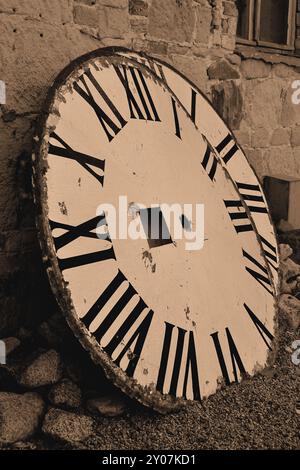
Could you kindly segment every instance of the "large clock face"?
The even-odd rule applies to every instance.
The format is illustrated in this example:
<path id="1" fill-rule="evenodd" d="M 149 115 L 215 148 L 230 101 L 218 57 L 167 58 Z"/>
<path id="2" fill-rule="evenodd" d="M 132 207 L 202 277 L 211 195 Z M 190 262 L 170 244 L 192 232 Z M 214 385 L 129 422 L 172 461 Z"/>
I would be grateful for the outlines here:
<path id="1" fill-rule="evenodd" d="M 278 291 L 278 252 L 275 231 L 266 200 L 260 183 L 241 148 L 238 144 L 233 134 L 200 90 L 186 78 L 168 64 L 158 59 L 148 57 L 143 54 L 137 54 L 131 51 L 120 49 L 116 51 L 120 55 L 129 57 L 149 68 L 155 74 L 171 89 L 186 110 L 190 118 L 195 124 L 211 145 L 218 156 L 221 164 L 226 168 L 232 179 L 241 198 L 247 206 L 251 214 L 253 223 L 258 233 L 264 251 L 264 255 L 272 274 L 272 280 L 275 290 Z"/>
<path id="2" fill-rule="evenodd" d="M 47 114 L 40 127 L 34 165 L 36 198 L 39 209 L 38 222 L 44 254 L 48 261 L 48 272 L 53 289 L 72 329 L 94 360 L 119 387 L 144 403 L 162 411 L 176 407 L 186 400 L 199 400 L 213 393 L 222 385 L 228 385 L 263 368 L 269 359 L 274 333 L 274 280 L 270 265 L 266 260 L 261 234 L 257 230 L 252 211 L 236 187 L 252 193 L 252 201 L 261 203 L 263 195 L 256 196 L 252 178 L 247 184 L 244 172 L 233 180 L 224 164 L 224 157 L 216 149 L 212 136 L 217 125 L 205 135 L 166 82 L 137 60 L 138 55 L 131 57 L 104 50 L 76 62 L 58 78 L 49 96 Z M 168 208 L 177 206 L 173 213 L 168 213 Z M 152 230 L 157 220 L 159 231 Z M 114 211 L 118 223 L 114 227 Z"/>

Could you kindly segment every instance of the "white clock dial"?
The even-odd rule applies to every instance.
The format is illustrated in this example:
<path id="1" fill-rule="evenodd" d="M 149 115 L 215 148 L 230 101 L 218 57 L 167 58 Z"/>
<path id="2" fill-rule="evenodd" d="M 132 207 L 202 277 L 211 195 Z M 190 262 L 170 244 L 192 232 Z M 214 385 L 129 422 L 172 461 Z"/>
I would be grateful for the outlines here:
<path id="1" fill-rule="evenodd" d="M 76 336 L 119 387 L 148 405 L 161 410 L 172 409 L 185 400 L 199 400 L 213 393 L 222 385 L 238 381 L 246 374 L 252 375 L 268 363 L 274 334 L 274 303 L 272 274 L 264 255 L 264 248 L 254 223 L 252 212 L 241 198 L 236 186 L 211 143 L 197 128 L 175 95 L 163 81 L 134 59 L 122 57 L 107 51 L 84 59 L 63 73 L 50 93 L 47 116 L 41 126 L 36 154 L 35 173 L 36 198 L 40 212 L 38 220 L 44 254 L 49 257 L 49 276 L 55 293 Z M 96 210 L 100 204 L 110 204 L 120 212 L 120 197 L 126 200 L 125 214 L 129 225 L 133 221 L 145 237 L 139 238 L 118 233 L 112 236 L 113 228 L 107 213 Z M 201 230 L 198 219 L 179 211 L 171 224 L 165 210 L 173 204 L 183 207 L 204 207 L 204 242 L 194 249 L 188 232 Z M 159 213 L 168 237 L 155 239 L 147 230 L 142 215 Z M 175 238 L 174 226 L 178 218 L 183 230 L 183 238 Z M 110 234 L 103 240 L 97 236 L 99 226 Z"/>

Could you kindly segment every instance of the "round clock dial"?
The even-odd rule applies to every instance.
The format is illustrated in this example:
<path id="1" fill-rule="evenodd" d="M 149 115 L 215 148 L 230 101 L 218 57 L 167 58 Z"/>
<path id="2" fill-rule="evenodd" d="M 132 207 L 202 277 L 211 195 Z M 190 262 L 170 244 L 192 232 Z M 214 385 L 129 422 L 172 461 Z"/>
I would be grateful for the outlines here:
<path id="1" fill-rule="evenodd" d="M 211 104 L 199 89 L 190 81 L 168 64 L 156 58 L 150 58 L 145 55 L 135 53 L 121 49 L 115 53 L 125 56 L 130 57 L 148 68 L 163 80 L 173 92 L 186 110 L 190 118 L 209 142 L 218 156 L 221 164 L 226 168 L 232 179 L 240 196 L 250 211 L 254 225 L 259 235 L 263 248 L 265 257 L 271 272 L 271 281 L 276 291 L 278 290 L 278 252 L 275 231 L 269 211 L 267 202 L 260 183 L 241 148 L 238 144 L 233 134 L 223 120 L 214 109 Z"/>
<path id="2" fill-rule="evenodd" d="M 274 332 L 274 303 L 272 273 L 264 255 L 264 247 L 255 226 L 252 212 L 242 198 L 215 148 L 197 127 L 168 85 L 135 58 L 121 56 L 105 49 L 72 64 L 57 80 L 49 96 L 47 114 L 38 132 L 35 159 L 35 190 L 39 212 L 38 221 L 44 255 L 48 258 L 48 272 L 53 289 L 72 329 L 84 346 L 120 388 L 144 403 L 162 411 L 178 406 L 185 400 L 199 400 L 215 392 L 218 387 L 238 381 L 245 375 L 252 375 L 268 363 Z"/>

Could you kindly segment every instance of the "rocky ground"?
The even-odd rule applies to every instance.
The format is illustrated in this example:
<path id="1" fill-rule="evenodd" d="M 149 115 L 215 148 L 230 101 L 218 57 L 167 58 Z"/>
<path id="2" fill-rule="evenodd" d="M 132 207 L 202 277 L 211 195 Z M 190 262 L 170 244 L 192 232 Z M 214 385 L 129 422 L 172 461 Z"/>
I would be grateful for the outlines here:
<path id="1" fill-rule="evenodd" d="M 202 403 L 189 406 L 179 412 L 163 416 L 146 409 L 126 397 L 109 383 L 77 343 L 61 315 L 57 313 L 31 331 L 21 328 L 14 337 L 6 338 L 8 360 L 6 365 L 0 367 L 0 448 L 5 449 L 226 449 L 300 449 L 300 366 L 292 362 L 293 342 L 300 339 L 300 266 L 294 262 L 299 260 L 289 245 L 281 245 L 281 268 L 282 282 L 279 309 L 280 336 L 278 353 L 274 366 L 252 379 L 222 390 Z"/>

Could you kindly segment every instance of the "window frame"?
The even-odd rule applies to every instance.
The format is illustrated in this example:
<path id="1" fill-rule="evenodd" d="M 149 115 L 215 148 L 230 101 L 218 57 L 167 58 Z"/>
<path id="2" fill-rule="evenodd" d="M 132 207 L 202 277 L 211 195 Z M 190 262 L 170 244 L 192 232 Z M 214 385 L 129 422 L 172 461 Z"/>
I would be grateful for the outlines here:
<path id="1" fill-rule="evenodd" d="M 296 29 L 297 0 L 288 0 L 289 4 L 288 21 L 287 36 L 287 40 L 286 44 L 281 44 L 267 41 L 263 41 L 259 39 L 260 30 L 260 26 L 261 4 L 262 0 L 249 0 L 250 2 L 248 18 L 248 38 L 242 38 L 237 36 L 236 40 L 238 44 L 241 44 L 253 46 L 259 46 L 272 49 L 287 51 L 295 51 Z"/>

